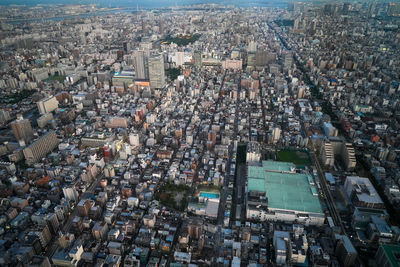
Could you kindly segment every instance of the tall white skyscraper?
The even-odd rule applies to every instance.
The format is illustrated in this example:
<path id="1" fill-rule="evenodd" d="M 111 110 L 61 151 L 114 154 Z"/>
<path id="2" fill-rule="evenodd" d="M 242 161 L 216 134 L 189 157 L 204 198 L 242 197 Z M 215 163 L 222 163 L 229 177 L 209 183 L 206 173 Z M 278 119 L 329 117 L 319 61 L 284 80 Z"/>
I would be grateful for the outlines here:
<path id="1" fill-rule="evenodd" d="M 185 61 L 184 60 L 184 52 L 180 52 L 182 51 L 178 52 L 175 52 L 176 66 L 181 66 L 183 65 Z"/>
<path id="2" fill-rule="evenodd" d="M 274 144 L 275 143 L 280 139 L 281 132 L 281 129 L 277 127 L 276 126 L 273 130 L 272 135 Z"/>
<path id="3" fill-rule="evenodd" d="M 149 58 L 149 70 L 150 86 L 152 89 L 159 88 L 163 88 L 165 85 L 165 76 L 164 63 L 164 59 L 162 55 L 154 55 Z"/>

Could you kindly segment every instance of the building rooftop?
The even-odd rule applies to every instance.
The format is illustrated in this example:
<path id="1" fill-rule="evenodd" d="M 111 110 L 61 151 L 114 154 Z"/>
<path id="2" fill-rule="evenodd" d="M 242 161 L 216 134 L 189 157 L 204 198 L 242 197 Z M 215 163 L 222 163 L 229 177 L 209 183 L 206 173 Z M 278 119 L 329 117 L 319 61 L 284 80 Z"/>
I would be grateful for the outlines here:
<path id="1" fill-rule="evenodd" d="M 364 202 L 371 203 L 383 203 L 383 202 L 376 190 L 369 179 L 367 178 L 355 176 L 349 176 L 346 178 L 345 185 L 345 189 L 348 196 L 352 194 L 353 190 L 355 191 L 359 200 Z"/>
<path id="2" fill-rule="evenodd" d="M 263 161 L 263 167 L 253 166 L 249 166 L 248 175 L 248 190 L 265 192 L 268 199 L 268 207 L 271 209 L 275 209 L 299 211 L 318 213 L 322 213 L 321 205 L 317 196 L 315 186 L 310 183 L 309 175 L 297 173 L 286 173 L 276 172 L 276 170 L 289 171 L 293 165 L 292 163 L 278 162 L 275 166 L 273 161 Z"/>

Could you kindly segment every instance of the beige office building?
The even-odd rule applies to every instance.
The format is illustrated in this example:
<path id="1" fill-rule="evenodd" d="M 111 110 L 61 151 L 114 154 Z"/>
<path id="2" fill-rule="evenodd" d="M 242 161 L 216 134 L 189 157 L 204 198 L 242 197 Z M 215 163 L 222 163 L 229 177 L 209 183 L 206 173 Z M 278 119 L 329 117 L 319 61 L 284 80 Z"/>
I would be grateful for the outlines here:
<path id="1" fill-rule="evenodd" d="M 49 113 L 53 111 L 58 108 L 58 104 L 59 104 L 57 100 L 54 96 L 52 96 L 43 99 L 37 102 L 37 106 L 39 110 L 40 114 L 44 114 Z"/>
<path id="2" fill-rule="evenodd" d="M 56 135 L 55 131 L 51 131 L 46 134 L 35 141 L 28 147 L 26 147 L 23 151 L 26 160 L 28 164 L 36 163 L 50 152 L 56 147 L 57 147 L 59 142 L 56 136 Z"/>

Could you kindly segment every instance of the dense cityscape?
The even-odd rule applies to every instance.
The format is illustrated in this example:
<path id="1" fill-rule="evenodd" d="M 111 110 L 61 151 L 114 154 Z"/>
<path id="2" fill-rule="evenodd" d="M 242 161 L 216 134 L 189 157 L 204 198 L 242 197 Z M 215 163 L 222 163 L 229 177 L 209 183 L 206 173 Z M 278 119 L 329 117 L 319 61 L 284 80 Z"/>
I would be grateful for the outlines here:
<path id="1" fill-rule="evenodd" d="M 213 4 L 177 5 L 159 8 L 117 7 L 94 5 L 3 5 L 0 12 L 0 266 L 261 266 L 298 266 L 333 267 L 367 266 L 398 267 L 400 261 L 400 3 L 363 1 L 341 2 L 289 2 L 284 7 L 244 6 Z"/>

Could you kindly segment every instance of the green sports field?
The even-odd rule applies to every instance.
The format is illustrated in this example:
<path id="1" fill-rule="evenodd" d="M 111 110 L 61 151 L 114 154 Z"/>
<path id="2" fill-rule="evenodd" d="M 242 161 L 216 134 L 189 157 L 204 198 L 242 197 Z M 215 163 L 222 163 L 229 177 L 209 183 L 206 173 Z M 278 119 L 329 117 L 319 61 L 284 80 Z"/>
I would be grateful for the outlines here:
<path id="1" fill-rule="evenodd" d="M 280 161 L 287 162 L 291 162 L 295 164 L 296 165 L 306 166 L 311 165 L 311 160 L 308 152 L 304 150 L 293 150 L 284 149 L 280 150 L 277 150 L 276 155 L 277 153 L 277 160 Z"/>

